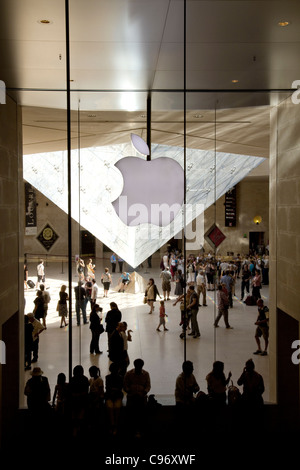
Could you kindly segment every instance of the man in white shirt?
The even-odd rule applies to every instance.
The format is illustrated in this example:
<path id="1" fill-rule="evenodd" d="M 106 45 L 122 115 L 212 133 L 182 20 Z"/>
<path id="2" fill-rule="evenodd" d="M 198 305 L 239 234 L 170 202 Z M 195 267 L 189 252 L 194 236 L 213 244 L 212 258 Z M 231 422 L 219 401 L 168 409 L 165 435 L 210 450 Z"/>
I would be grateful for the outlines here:
<path id="1" fill-rule="evenodd" d="M 91 306 L 95 305 L 97 300 L 98 290 L 98 286 L 96 282 L 96 279 L 92 279 L 92 283 L 91 300 Z"/>
<path id="2" fill-rule="evenodd" d="M 197 294 L 199 298 L 199 307 L 200 305 L 200 294 L 202 294 L 203 300 L 202 298 L 203 303 L 202 305 L 205 306 L 207 306 L 206 301 L 206 280 L 204 275 L 204 271 L 200 270 L 196 278 L 197 292 Z"/>
<path id="3" fill-rule="evenodd" d="M 36 287 L 38 290 L 38 287 L 41 282 L 44 283 L 45 283 L 45 276 L 44 261 L 42 260 L 40 260 L 40 262 L 37 266 L 37 283 Z"/>

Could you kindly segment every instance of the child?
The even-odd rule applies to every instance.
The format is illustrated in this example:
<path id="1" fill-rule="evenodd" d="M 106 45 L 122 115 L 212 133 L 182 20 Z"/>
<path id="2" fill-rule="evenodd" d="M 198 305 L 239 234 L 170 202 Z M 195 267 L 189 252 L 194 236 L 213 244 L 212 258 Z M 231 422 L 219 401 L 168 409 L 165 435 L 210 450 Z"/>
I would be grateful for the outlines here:
<path id="1" fill-rule="evenodd" d="M 160 329 L 160 325 L 163 325 L 164 329 L 164 331 L 168 331 L 168 330 L 165 325 L 166 323 L 164 318 L 169 316 L 165 313 L 165 310 L 164 301 L 160 301 L 159 321 L 159 322 L 159 324 L 157 328 L 157 331 L 161 331 Z"/>
<path id="2" fill-rule="evenodd" d="M 63 373 L 59 373 L 57 377 L 57 383 L 55 387 L 55 390 L 53 395 L 52 406 L 59 415 L 64 415 L 65 413 L 66 403 L 68 392 L 68 383 L 66 383 L 66 375 Z"/>

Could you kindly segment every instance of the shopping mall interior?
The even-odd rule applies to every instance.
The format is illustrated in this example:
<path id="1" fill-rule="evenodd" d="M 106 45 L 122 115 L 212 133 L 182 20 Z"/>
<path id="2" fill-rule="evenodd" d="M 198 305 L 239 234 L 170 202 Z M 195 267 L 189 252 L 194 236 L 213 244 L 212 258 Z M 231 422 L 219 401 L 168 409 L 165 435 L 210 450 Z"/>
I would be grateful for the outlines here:
<path id="1" fill-rule="evenodd" d="M 82 365 L 87 376 L 90 365 L 99 366 L 103 378 L 110 372 L 106 333 L 100 338 L 101 355 L 91 356 L 89 349 L 91 333 L 88 325 L 76 325 L 74 288 L 78 282 L 77 259 L 93 260 L 99 291 L 97 301 L 103 309 L 103 323 L 111 301 L 117 303 L 133 335 L 128 350 L 131 366 L 136 358 L 142 358 L 151 378 L 151 392 L 162 407 L 153 429 L 165 429 L 175 404 L 175 381 L 185 360 L 192 361 L 200 390 L 207 392 L 206 376 L 215 360 L 221 360 L 235 385 L 250 357 L 265 383 L 266 429 L 295 435 L 299 432 L 300 388 L 299 366 L 300 238 L 300 146 L 299 133 L 300 113 L 298 88 L 300 84 L 300 6 L 298 1 L 102 0 L 1 0 L 0 165 L 1 222 L 0 241 L 2 268 L 0 295 L 1 372 L 0 376 L 1 444 L 22 433 L 27 419 L 24 388 L 32 370 L 24 371 L 24 315 L 32 312 L 37 289 L 24 287 L 24 261 L 28 268 L 28 278 L 37 284 L 37 263 L 44 259 L 45 285 L 51 297 L 47 318 L 47 328 L 40 337 L 38 366 L 48 378 L 52 394 L 60 371 L 70 379 L 75 365 Z M 268 354 L 254 356 L 257 307 L 246 305 L 241 297 L 241 280 L 238 276 L 229 317 L 232 329 L 225 329 L 221 319 L 218 329 L 213 326 L 218 311 L 216 290 L 207 291 L 207 307 L 198 310 L 201 338 L 181 337 L 179 304 L 175 305 L 175 282 L 171 283 L 170 300 L 166 302 L 168 331 L 156 332 L 159 306 L 149 315 L 148 306 L 143 303 L 145 287 L 152 277 L 162 296 L 161 259 L 169 250 L 180 250 L 186 260 L 191 255 L 228 261 L 253 255 L 269 257 L 269 283 L 262 286 L 261 295 L 270 312 Z M 112 252 L 123 260 L 123 269 L 135 279 L 126 293 L 119 292 L 119 268 L 113 273 L 108 298 L 104 297 L 100 279 L 105 267 L 110 267 Z M 56 307 L 62 283 L 66 285 L 70 298 L 67 327 L 62 328 Z M 173 205 L 166 222 L 147 208 L 165 204 Z M 122 219 L 122 195 L 135 206 L 129 220 Z"/>

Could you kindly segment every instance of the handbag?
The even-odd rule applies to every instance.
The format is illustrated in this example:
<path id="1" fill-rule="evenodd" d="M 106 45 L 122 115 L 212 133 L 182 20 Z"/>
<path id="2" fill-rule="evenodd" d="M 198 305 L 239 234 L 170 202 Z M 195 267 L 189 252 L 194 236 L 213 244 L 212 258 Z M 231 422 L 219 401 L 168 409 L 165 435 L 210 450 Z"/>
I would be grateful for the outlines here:
<path id="1" fill-rule="evenodd" d="M 56 311 L 59 311 L 59 305 L 60 301 L 58 301 L 57 304 Z"/>
<path id="2" fill-rule="evenodd" d="M 143 303 L 146 304 L 147 304 L 148 298 L 147 300 L 147 296 L 144 296 Z"/>

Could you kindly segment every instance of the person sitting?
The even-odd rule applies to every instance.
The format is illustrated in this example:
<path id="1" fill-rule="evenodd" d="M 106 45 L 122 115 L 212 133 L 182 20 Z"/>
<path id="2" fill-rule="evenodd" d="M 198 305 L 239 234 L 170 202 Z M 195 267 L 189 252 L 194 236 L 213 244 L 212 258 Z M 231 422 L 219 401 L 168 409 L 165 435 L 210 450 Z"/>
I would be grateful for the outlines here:
<path id="1" fill-rule="evenodd" d="M 121 284 L 120 288 L 119 288 L 118 292 L 123 292 L 124 294 L 126 286 L 130 283 L 131 279 L 131 277 L 129 273 L 124 271 L 121 275 L 119 280 Z"/>

